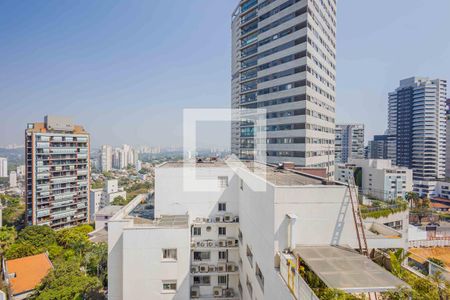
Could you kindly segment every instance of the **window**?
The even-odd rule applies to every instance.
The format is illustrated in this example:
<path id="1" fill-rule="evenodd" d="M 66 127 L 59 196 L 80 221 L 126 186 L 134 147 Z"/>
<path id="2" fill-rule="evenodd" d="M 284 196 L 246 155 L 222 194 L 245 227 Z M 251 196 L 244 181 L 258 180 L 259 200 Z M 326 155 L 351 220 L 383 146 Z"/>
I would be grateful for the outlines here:
<path id="1" fill-rule="evenodd" d="M 210 260 L 210 252 L 204 251 L 195 251 L 194 254 L 194 261 L 197 261 Z"/>
<path id="2" fill-rule="evenodd" d="M 251 250 L 247 244 L 246 253 L 246 255 L 249 261 L 251 266 L 253 267 L 253 255 Z"/>
<path id="3" fill-rule="evenodd" d="M 175 280 L 170 280 L 172 281 L 163 281 L 162 285 L 163 287 L 163 291 L 174 291 L 172 292 L 176 291 L 177 287 L 177 284 Z"/>
<path id="4" fill-rule="evenodd" d="M 163 249 L 163 259 L 166 260 L 177 260 L 177 249 Z"/>
<path id="5" fill-rule="evenodd" d="M 201 227 L 193 227 L 193 235 L 196 236 L 200 236 L 201 234 Z"/>
<path id="6" fill-rule="evenodd" d="M 210 285 L 210 276 L 194 276 L 193 280 L 193 284 L 196 285 Z"/>
<path id="7" fill-rule="evenodd" d="M 225 275 L 219 275 L 218 278 L 218 285 L 226 285 L 227 283 L 227 276 Z"/>
<path id="8" fill-rule="evenodd" d="M 252 298 L 253 291 L 253 288 L 249 278 L 247 274 L 246 283 L 246 285 L 249 293 Z"/>
<path id="9" fill-rule="evenodd" d="M 219 227 L 218 230 L 219 237 L 220 236 L 226 235 L 226 227 Z"/>
<path id="10" fill-rule="evenodd" d="M 218 178 L 219 186 L 220 188 L 224 188 L 228 187 L 228 176 L 219 176 Z"/>
<path id="11" fill-rule="evenodd" d="M 244 184 L 243 179 L 240 179 L 240 189 L 243 191 Z"/>
<path id="12" fill-rule="evenodd" d="M 260 285 L 262 290 L 264 290 L 264 277 L 257 263 L 255 263 L 255 274 Z"/>
<path id="13" fill-rule="evenodd" d="M 241 230 L 239 228 L 238 231 L 238 238 L 241 243 L 243 242 L 243 235 Z"/>
<path id="14" fill-rule="evenodd" d="M 226 260 L 227 258 L 227 252 L 225 251 L 219 251 L 218 254 L 218 259 L 221 260 Z"/>
<path id="15" fill-rule="evenodd" d="M 219 203 L 218 206 L 218 211 L 226 211 L 226 203 Z"/>

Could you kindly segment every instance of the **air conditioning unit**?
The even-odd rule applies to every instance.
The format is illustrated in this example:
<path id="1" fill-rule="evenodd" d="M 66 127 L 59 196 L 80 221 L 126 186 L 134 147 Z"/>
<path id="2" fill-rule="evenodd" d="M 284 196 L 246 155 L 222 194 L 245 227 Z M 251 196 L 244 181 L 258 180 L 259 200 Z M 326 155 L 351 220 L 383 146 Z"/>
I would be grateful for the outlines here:
<path id="1" fill-rule="evenodd" d="M 234 247 L 235 245 L 235 240 L 233 239 L 228 239 L 227 242 L 227 246 L 230 247 Z"/>
<path id="2" fill-rule="evenodd" d="M 213 223 L 214 221 L 214 219 L 212 218 L 207 218 L 207 223 Z"/>
<path id="3" fill-rule="evenodd" d="M 229 264 L 231 263 L 227 264 L 227 272 L 236 272 L 238 270 L 238 266 L 234 264 Z"/>
<path id="4" fill-rule="evenodd" d="M 191 273 L 198 273 L 199 271 L 199 266 L 191 266 Z"/>
<path id="5" fill-rule="evenodd" d="M 225 240 L 219 240 L 218 242 L 218 246 L 221 247 L 226 247 L 227 245 L 227 241 Z"/>
<path id="6" fill-rule="evenodd" d="M 200 292 L 199 287 L 192 287 L 191 290 L 191 298 L 199 298 L 200 296 Z"/>
<path id="7" fill-rule="evenodd" d="M 197 217 L 194 221 L 194 222 L 199 223 L 201 223 L 203 219 L 199 217 Z"/>
<path id="8" fill-rule="evenodd" d="M 200 247 L 206 247 L 207 246 L 207 242 L 205 241 L 201 241 L 200 243 Z"/>
<path id="9" fill-rule="evenodd" d="M 195 248 L 197 244 L 196 242 L 191 242 L 191 248 Z"/>
<path id="10" fill-rule="evenodd" d="M 234 222 L 239 223 L 239 216 L 235 216 L 237 217 L 234 217 Z"/>
<path id="11" fill-rule="evenodd" d="M 219 263 L 217 266 L 217 271 L 220 272 L 226 272 L 226 264 L 224 263 Z"/>
<path id="12" fill-rule="evenodd" d="M 222 223 L 223 221 L 223 216 L 217 215 L 215 218 L 215 222 L 218 223 Z"/>
<path id="13" fill-rule="evenodd" d="M 235 293 L 234 295 L 234 290 L 231 288 L 227 288 L 229 289 L 224 289 L 223 291 L 223 295 L 226 297 L 234 297 Z"/>
<path id="14" fill-rule="evenodd" d="M 197 241 L 196 243 L 196 247 L 201 247 L 201 243 L 203 243 L 201 241 Z"/>
<path id="15" fill-rule="evenodd" d="M 208 247 L 214 247 L 214 242 L 212 241 L 208 241 L 207 245 L 208 243 Z"/>
<path id="16" fill-rule="evenodd" d="M 207 273 L 209 269 L 208 265 L 204 264 L 200 265 L 200 272 L 203 273 Z"/>
<path id="17" fill-rule="evenodd" d="M 225 214 L 223 218 L 224 222 L 228 222 L 228 223 L 233 221 L 233 216 L 230 214 Z"/>
<path id="18" fill-rule="evenodd" d="M 217 286 L 213 288 L 213 293 L 214 297 L 222 297 L 223 293 L 223 289 L 224 288 L 220 287 Z"/>
<path id="19" fill-rule="evenodd" d="M 212 265 L 209 265 L 209 267 L 208 271 L 211 272 L 216 272 L 216 266 Z"/>

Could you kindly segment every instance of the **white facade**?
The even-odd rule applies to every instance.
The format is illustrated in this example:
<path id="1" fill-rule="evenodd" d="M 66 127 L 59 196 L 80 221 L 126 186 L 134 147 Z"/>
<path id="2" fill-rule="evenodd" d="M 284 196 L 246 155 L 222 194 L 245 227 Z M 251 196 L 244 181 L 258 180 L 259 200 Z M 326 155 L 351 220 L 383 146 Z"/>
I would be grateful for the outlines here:
<path id="1" fill-rule="evenodd" d="M 268 163 L 291 162 L 302 167 L 328 168 L 330 178 L 334 168 L 336 57 L 336 1 L 289 1 L 281 0 L 267 1 L 241 0 L 232 16 L 231 107 L 235 109 L 252 109 L 259 108 L 267 110 L 267 139 L 253 141 L 255 127 L 245 122 L 233 122 L 231 136 L 231 152 L 242 159 L 254 159 L 256 150 L 255 143 L 265 143 L 267 159 Z"/>
<path id="2" fill-rule="evenodd" d="M 187 166 L 188 173 L 183 173 L 182 163 L 167 163 L 155 169 L 155 219 L 153 223 L 128 215 L 133 208 L 131 203 L 125 208 L 126 212 L 108 222 L 109 243 L 109 299 L 189 299 L 189 293 L 202 299 L 294 299 L 289 289 L 277 270 L 281 252 L 299 245 L 348 245 L 357 248 L 357 239 L 346 186 L 338 183 L 323 184 L 323 179 L 292 171 L 256 165 L 252 172 L 242 167 L 234 171 L 222 163 L 209 163 L 197 164 L 196 175 L 197 182 L 191 182 L 193 177 L 185 176 L 194 169 L 192 164 Z M 186 216 L 187 227 L 158 228 L 169 216 Z M 394 247 L 403 243 L 389 243 L 389 239 L 381 240 L 379 235 L 368 239 L 369 247 L 382 244 Z M 176 249 L 178 257 L 176 261 L 166 262 L 161 258 L 164 249 Z M 176 283 L 176 293 L 165 292 L 161 287 L 167 281 Z M 379 224 L 385 232 L 391 229 Z"/>
<path id="3" fill-rule="evenodd" d="M 412 170 L 406 168 L 394 166 L 392 165 L 391 160 L 373 159 L 351 159 L 348 164 L 340 164 L 336 165 L 335 180 L 342 182 L 348 182 L 349 178 L 354 175 L 356 168 L 361 168 L 362 184 L 362 193 L 365 195 L 371 196 L 381 200 L 394 200 L 398 197 L 404 197 L 406 193 L 413 190 Z"/>
<path id="4" fill-rule="evenodd" d="M 17 173 L 15 171 L 11 171 L 9 175 L 9 187 L 12 188 L 17 187 Z"/>
<path id="5" fill-rule="evenodd" d="M 112 148 L 110 145 L 102 145 L 101 150 L 101 158 L 100 156 L 101 164 L 101 171 L 104 172 L 110 171 L 112 168 L 112 161 L 113 157 Z"/>
<path id="6" fill-rule="evenodd" d="M 335 156 L 335 163 L 347 163 L 351 159 L 364 159 L 364 124 L 336 124 Z"/>
<path id="7" fill-rule="evenodd" d="M 7 163 L 7 158 L 0 157 L 0 177 L 8 177 L 8 171 L 7 173 L 8 168 Z"/>
<path id="8" fill-rule="evenodd" d="M 90 222 L 94 221 L 95 215 L 99 210 L 101 207 L 101 203 L 103 191 L 103 189 L 91 189 L 90 192 L 90 209 L 89 207 L 90 215 Z"/>

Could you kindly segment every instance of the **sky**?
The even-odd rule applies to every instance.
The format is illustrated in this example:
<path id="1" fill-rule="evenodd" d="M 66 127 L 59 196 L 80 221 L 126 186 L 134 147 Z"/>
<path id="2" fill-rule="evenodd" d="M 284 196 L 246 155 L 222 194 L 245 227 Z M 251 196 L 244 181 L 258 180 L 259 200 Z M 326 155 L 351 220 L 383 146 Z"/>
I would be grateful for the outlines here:
<path id="1" fill-rule="evenodd" d="M 226 108 L 230 106 L 230 74 L 231 38 L 230 26 L 231 14 L 238 0 L 188 0 L 76 1 L 55 0 L 49 1 L 25 1 L 1 0 L 0 5 L 0 145 L 23 144 L 23 132 L 28 122 L 42 122 L 44 115 L 68 115 L 88 130 L 94 147 L 104 144 L 119 145 L 125 143 L 135 145 L 178 146 L 182 144 L 182 117 L 184 108 Z M 387 93 L 397 88 L 399 80 L 416 75 L 450 80 L 450 0 L 339 0 L 338 4 L 337 53 L 337 122 L 363 122 L 366 126 L 366 138 L 385 132 L 387 120 Z M 223 121 L 199 127 L 199 146 L 226 146 L 229 141 L 229 128 Z"/>

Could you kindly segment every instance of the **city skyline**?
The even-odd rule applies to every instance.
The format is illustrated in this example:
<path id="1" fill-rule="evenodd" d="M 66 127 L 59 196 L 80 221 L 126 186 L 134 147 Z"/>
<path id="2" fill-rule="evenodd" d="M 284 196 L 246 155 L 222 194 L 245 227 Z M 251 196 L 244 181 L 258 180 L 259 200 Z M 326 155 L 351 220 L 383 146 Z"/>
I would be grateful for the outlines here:
<path id="1" fill-rule="evenodd" d="M 230 89 L 230 17 L 236 3 L 223 1 L 214 3 L 177 1 L 171 8 L 162 1 L 150 4 L 142 2 L 127 6 L 125 13 L 123 4 L 98 3 L 81 5 L 65 2 L 24 5 L 20 3 L 4 2 L 0 5 L 0 27 L 6 29 L 1 31 L 0 59 L 0 145 L 22 143 L 24 129 L 27 123 L 39 121 L 45 114 L 70 115 L 92 133 L 93 148 L 104 144 L 144 144 L 165 146 L 182 144 L 182 109 L 190 107 L 229 107 Z M 398 1 L 389 4 L 389 11 L 380 3 L 360 3 L 356 1 L 347 1 L 340 4 L 338 12 L 337 51 L 338 55 L 336 123 L 357 122 L 366 125 L 366 141 L 375 134 L 382 134 L 386 128 L 388 92 L 394 89 L 399 79 L 415 76 L 449 79 L 450 74 L 450 42 L 441 38 L 450 24 L 445 16 L 450 7 L 449 1 L 436 1 L 432 7 L 422 2 Z M 229 133 L 227 124 L 214 124 L 214 130 L 209 127 L 204 133 L 211 146 L 227 147 Z M 73 114 L 75 108 L 81 108 L 82 112 Z M 160 13 L 164 11 L 168 18 L 163 18 Z M 422 37 L 419 44 L 416 35 Z M 219 131 L 224 134 L 210 134 Z"/>

